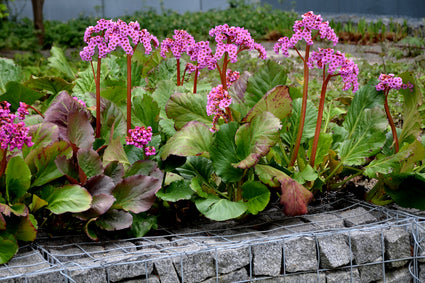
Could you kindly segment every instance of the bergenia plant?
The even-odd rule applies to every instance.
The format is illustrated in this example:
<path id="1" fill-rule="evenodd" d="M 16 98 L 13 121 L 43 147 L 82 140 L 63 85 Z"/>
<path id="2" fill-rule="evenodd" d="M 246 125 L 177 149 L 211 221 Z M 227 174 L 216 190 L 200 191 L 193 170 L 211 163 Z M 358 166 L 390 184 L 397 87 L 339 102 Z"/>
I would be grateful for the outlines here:
<path id="1" fill-rule="evenodd" d="M 91 26 L 87 28 L 84 36 L 84 40 L 88 45 L 80 53 L 81 58 L 85 61 L 90 61 L 91 63 L 93 74 L 96 84 L 96 138 L 100 138 L 100 77 L 101 59 L 105 57 L 119 46 L 123 49 L 127 56 L 127 136 L 130 136 L 129 131 L 131 128 L 131 59 L 139 43 L 142 43 L 145 50 L 145 54 L 149 54 L 152 50 L 152 43 L 156 48 L 159 44 L 158 39 L 152 35 L 145 29 L 141 29 L 138 22 L 131 22 L 128 24 L 121 20 L 115 21 L 102 19 L 98 21 L 96 26 Z M 97 69 L 95 73 L 93 65 L 92 58 L 95 54 L 96 46 L 98 51 Z"/>
<path id="2" fill-rule="evenodd" d="M 302 60 L 304 65 L 303 96 L 301 114 L 301 119 L 297 133 L 296 141 L 291 155 L 290 166 L 294 165 L 296 160 L 301 142 L 302 135 L 305 122 L 305 118 L 307 106 L 309 71 L 308 65 L 310 53 L 310 48 L 313 44 L 313 42 L 319 35 L 321 39 L 327 39 L 333 42 L 334 47 L 337 44 L 338 38 L 336 34 L 327 21 L 323 21 L 320 15 L 316 15 L 311 11 L 306 13 L 302 16 L 303 20 L 296 21 L 293 27 L 294 33 L 291 38 L 285 37 L 280 38 L 274 47 L 274 50 L 277 55 L 281 51 L 284 56 L 289 57 L 289 48 L 294 48 L 298 55 Z M 303 56 L 296 47 L 297 43 L 302 39 L 306 42 L 306 46 L 304 56 Z"/>

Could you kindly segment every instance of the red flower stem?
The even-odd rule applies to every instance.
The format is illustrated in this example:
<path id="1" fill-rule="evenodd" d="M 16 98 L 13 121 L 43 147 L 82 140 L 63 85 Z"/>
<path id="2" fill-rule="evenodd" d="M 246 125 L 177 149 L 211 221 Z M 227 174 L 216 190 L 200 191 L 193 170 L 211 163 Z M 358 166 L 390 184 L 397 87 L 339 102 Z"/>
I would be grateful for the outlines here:
<path id="1" fill-rule="evenodd" d="M 0 177 L 4 174 L 6 167 L 7 163 L 6 160 L 7 154 L 7 150 L 5 149 L 0 149 L 0 159 L 1 157 L 0 166 Z"/>
<path id="2" fill-rule="evenodd" d="M 98 74 L 95 76 L 96 94 L 96 127 L 95 136 L 96 138 L 100 138 L 101 125 L 101 121 L 100 116 L 101 115 L 100 110 L 100 81 L 101 63 L 101 59 L 102 58 L 98 57 L 97 68 L 96 73 Z"/>
<path id="3" fill-rule="evenodd" d="M 128 138 L 130 135 L 129 131 L 131 128 L 131 61 L 132 55 L 128 54 L 127 55 L 127 134 Z"/>
<path id="4" fill-rule="evenodd" d="M 28 107 L 32 109 L 39 115 L 44 119 L 44 116 L 39 110 L 32 106 L 27 104 Z"/>
<path id="5" fill-rule="evenodd" d="M 388 95 L 389 89 L 385 89 L 384 93 L 385 95 L 384 106 L 385 110 L 392 132 L 393 139 L 395 143 L 395 153 L 398 153 L 399 149 L 399 143 L 397 134 L 394 122 L 390 113 L 390 112 L 388 104 Z"/>
<path id="6" fill-rule="evenodd" d="M 177 86 L 180 86 L 181 85 L 180 70 L 180 59 L 176 59 L 177 63 Z"/>
<path id="7" fill-rule="evenodd" d="M 199 71 L 198 67 L 196 67 L 194 80 L 193 89 L 193 91 L 194 95 L 197 91 L 197 87 L 198 75 Z"/>
<path id="8" fill-rule="evenodd" d="M 321 127 L 323 116 L 324 107 L 326 92 L 327 86 L 332 75 L 328 75 L 324 80 L 322 85 L 321 94 L 319 105 L 318 113 L 315 132 L 312 148 L 310 162 L 310 166 L 314 167 L 317 149 Z M 323 69 L 325 70 L 325 66 Z"/>
<path id="9" fill-rule="evenodd" d="M 307 64 L 309 56 L 310 46 L 308 45 L 307 44 L 305 52 L 305 56 L 303 60 L 304 66 L 304 82 L 303 91 L 302 104 L 300 121 L 297 135 L 289 166 L 294 166 L 298 153 L 301 141 L 305 120 L 307 104 L 308 89 L 309 69 Z"/>

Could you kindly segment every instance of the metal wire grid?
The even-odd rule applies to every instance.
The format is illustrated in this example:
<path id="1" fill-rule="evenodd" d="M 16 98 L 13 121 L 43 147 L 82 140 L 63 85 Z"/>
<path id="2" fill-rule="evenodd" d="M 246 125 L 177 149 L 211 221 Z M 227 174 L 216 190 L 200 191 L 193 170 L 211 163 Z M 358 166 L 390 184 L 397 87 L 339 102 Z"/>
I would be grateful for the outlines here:
<path id="1" fill-rule="evenodd" d="M 99 243 L 87 242 L 62 244 L 67 240 L 59 238 L 59 244 L 38 242 L 21 249 L 29 251 L 22 256 L 37 256 L 40 260 L 35 263 L 15 264 L 22 261 L 22 257 L 19 253 L 10 263 L 0 266 L 0 281 L 12 281 L 17 278 L 28 280 L 37 276 L 55 275 L 63 278 L 63 282 L 77 282 L 73 276 L 76 271 L 90 271 L 96 269 L 106 271 L 106 281 L 110 281 L 110 269 L 125 265 L 133 265 L 145 271 L 138 275 L 145 276 L 147 282 L 152 269 L 153 262 L 160 260 L 171 260 L 175 262 L 180 262 L 180 275 L 181 282 L 185 282 L 184 265 L 184 258 L 195 254 L 208 253 L 212 255 L 215 264 L 216 282 L 219 282 L 218 263 L 217 255 L 220 250 L 247 248 L 249 252 L 248 278 L 237 282 L 250 282 L 272 278 L 265 276 L 261 277 L 253 275 L 253 248 L 257 245 L 278 243 L 282 244 L 282 272 L 278 277 L 285 277 L 312 273 L 302 272 L 288 273 L 285 269 L 285 252 L 284 243 L 294 238 L 305 237 L 310 237 L 314 239 L 316 247 L 317 267 L 315 272 L 318 282 L 322 282 L 323 275 L 332 269 L 321 268 L 320 264 L 321 258 L 318 241 L 320 237 L 342 234 L 348 236 L 348 242 L 350 253 L 350 265 L 331 270 L 350 271 L 350 281 L 355 283 L 354 270 L 368 266 L 382 266 L 382 278 L 385 283 L 389 263 L 397 261 L 408 261 L 408 269 L 413 282 L 422 282 L 419 276 L 419 263 L 425 259 L 424 241 L 425 233 L 425 218 L 415 216 L 406 212 L 371 205 L 367 203 L 354 200 L 344 200 L 344 206 L 339 208 L 341 200 L 325 204 L 334 208 L 331 212 L 324 212 L 313 215 L 318 217 L 307 220 L 310 216 L 298 217 L 283 217 L 279 211 L 273 209 L 266 214 L 258 216 L 261 222 L 230 227 L 219 227 L 215 229 L 208 227 L 191 232 L 179 233 L 179 231 L 162 228 L 166 235 L 129 239 Z M 352 252 L 352 233 L 358 232 L 372 231 L 380 233 L 382 252 L 381 261 L 360 264 L 355 262 Z M 384 231 L 392 227 L 398 227 L 410 233 L 412 240 L 413 252 L 411 256 L 389 260 L 385 258 Z M 362 207 L 366 213 L 374 215 L 377 220 L 373 222 L 350 227 L 331 226 L 333 220 L 336 224 L 340 219 L 336 218 L 321 220 L 326 216 L 332 216 Z"/>

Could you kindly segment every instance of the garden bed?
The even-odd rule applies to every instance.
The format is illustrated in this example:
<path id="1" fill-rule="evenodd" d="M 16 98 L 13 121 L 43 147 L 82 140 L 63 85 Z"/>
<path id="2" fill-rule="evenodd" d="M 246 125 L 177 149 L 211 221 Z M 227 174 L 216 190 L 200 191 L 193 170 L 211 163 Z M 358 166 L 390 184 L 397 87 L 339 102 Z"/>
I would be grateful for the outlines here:
<path id="1" fill-rule="evenodd" d="M 163 235 L 92 243 L 79 236 L 72 237 L 40 238 L 30 245 L 21 247 L 19 253 L 7 264 L 0 266 L 0 282 L 99 282 L 185 282 L 391 282 L 404 282 L 425 280 L 424 248 L 425 218 L 402 211 L 365 203 L 348 194 L 343 199 L 339 193 L 338 197 L 328 197 L 309 207 L 312 213 L 304 216 L 286 217 L 279 208 L 273 206 L 254 217 L 239 221 L 215 222 L 188 225 L 183 228 L 161 227 L 156 231 Z"/>

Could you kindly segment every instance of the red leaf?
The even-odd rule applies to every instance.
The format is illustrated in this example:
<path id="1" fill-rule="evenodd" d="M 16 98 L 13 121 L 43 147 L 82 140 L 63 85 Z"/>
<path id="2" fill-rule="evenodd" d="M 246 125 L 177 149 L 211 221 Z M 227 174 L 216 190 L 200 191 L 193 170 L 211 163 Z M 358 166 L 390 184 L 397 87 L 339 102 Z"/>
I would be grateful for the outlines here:
<path id="1" fill-rule="evenodd" d="M 279 181 L 281 185 L 281 189 L 282 193 L 281 197 L 280 204 L 285 205 L 283 210 L 286 215 L 291 216 L 301 215 L 307 213 L 307 204 L 312 200 L 313 194 L 308 190 L 300 184 L 291 178 L 280 178 Z"/>

